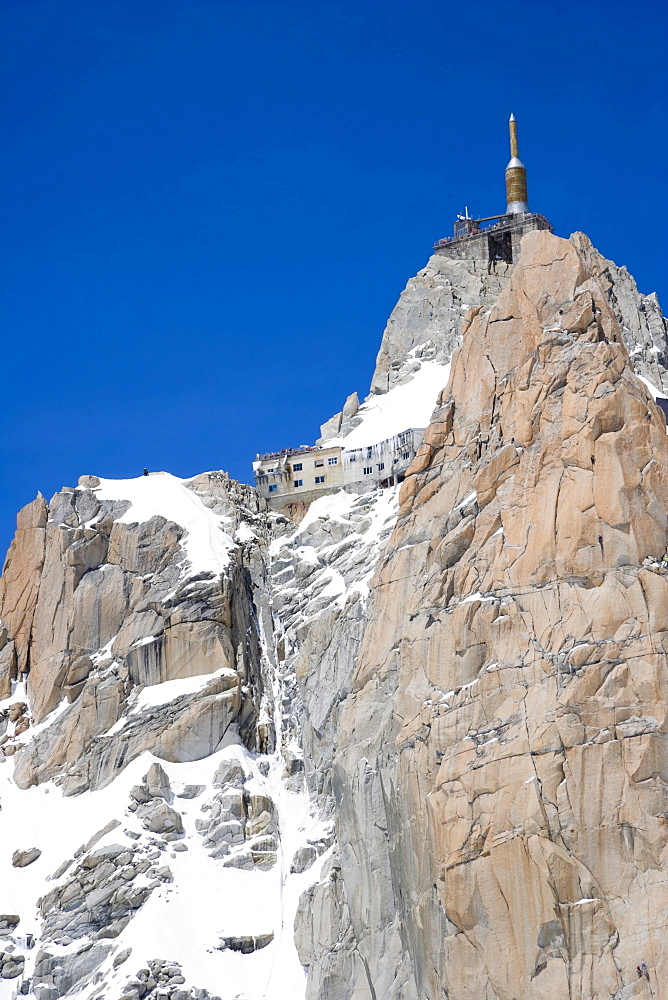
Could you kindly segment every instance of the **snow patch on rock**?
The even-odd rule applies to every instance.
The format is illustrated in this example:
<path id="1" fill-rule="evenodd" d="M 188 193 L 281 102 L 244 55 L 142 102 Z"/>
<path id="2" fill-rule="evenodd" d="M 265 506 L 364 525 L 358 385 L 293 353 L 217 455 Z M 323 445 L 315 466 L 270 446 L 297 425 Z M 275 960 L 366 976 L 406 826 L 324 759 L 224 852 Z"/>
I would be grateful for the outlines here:
<path id="1" fill-rule="evenodd" d="M 100 484 L 94 491 L 99 501 L 129 501 L 131 505 L 122 516 L 116 518 L 117 522 L 128 524 L 145 522 L 156 516 L 160 516 L 183 527 L 187 533 L 182 541 L 192 572 L 212 572 L 218 575 L 226 570 L 230 560 L 230 552 L 235 546 L 234 540 L 225 527 L 231 527 L 232 521 L 231 517 L 216 515 L 186 484 L 187 480 L 182 480 L 168 473 L 164 472 L 125 480 L 101 479 Z M 239 538 L 244 541 L 248 536 L 247 532 Z"/>
<path id="2" fill-rule="evenodd" d="M 373 445 L 390 438 L 410 428 L 424 428 L 428 426 L 440 392 L 449 382 L 450 364 L 442 364 L 432 361 L 424 361 L 408 381 L 391 389 L 387 393 L 370 395 L 360 407 L 355 419 L 362 418 L 347 435 L 327 441 L 327 447 L 340 445 L 345 448 L 356 448 Z"/>

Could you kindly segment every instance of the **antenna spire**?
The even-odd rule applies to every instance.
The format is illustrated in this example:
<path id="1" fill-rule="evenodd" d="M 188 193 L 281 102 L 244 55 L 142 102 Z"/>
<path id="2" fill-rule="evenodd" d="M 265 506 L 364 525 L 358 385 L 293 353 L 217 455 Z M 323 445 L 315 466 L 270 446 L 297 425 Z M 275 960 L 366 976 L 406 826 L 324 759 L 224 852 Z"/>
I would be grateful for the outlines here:
<path id="1" fill-rule="evenodd" d="M 519 157 L 517 134 L 517 123 L 514 114 L 511 113 L 509 120 L 510 150 L 511 157 Z"/>
<path id="2" fill-rule="evenodd" d="M 506 214 L 511 215 L 529 213 L 526 174 L 526 169 L 519 158 L 516 117 L 511 113 L 509 120 L 510 151 L 511 155 L 505 174 L 507 205 Z"/>

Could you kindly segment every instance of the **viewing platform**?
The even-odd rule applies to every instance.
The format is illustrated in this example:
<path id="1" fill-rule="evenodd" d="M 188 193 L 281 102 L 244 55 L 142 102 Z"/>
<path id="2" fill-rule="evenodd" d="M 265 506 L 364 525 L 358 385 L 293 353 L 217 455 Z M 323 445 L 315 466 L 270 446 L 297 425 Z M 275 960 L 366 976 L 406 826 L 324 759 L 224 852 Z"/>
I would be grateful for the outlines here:
<path id="1" fill-rule="evenodd" d="M 520 243 L 522 236 L 531 231 L 542 230 L 553 231 L 553 226 L 542 214 L 527 212 L 494 217 L 486 219 L 459 218 L 454 225 L 454 235 L 438 240 L 433 246 L 434 251 L 453 258 L 486 261 L 492 266 L 497 262 L 516 263 L 520 256 Z"/>

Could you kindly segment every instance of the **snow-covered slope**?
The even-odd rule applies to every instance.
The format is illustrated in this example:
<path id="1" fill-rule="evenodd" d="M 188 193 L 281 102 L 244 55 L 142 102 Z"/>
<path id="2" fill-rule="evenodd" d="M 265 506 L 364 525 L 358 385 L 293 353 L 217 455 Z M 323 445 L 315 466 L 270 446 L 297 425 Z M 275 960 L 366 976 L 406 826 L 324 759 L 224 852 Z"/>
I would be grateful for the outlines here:
<path id="1" fill-rule="evenodd" d="M 22 975 L 0 987 L 3 1000 L 47 961 L 59 995 L 63 984 L 55 969 L 83 953 L 95 961 L 95 979 L 104 984 L 104 993 L 88 984 L 70 995 L 118 997 L 130 971 L 135 973 L 158 956 L 180 965 L 186 983 L 228 998 L 300 996 L 304 989 L 304 975 L 294 944 L 293 925 L 300 895 L 317 877 L 327 854 L 327 832 L 316 816 L 305 787 L 288 788 L 283 778 L 285 763 L 280 750 L 261 758 L 235 743 L 200 761 L 161 764 L 169 778 L 171 807 L 179 814 L 183 829 L 172 841 L 144 828 L 131 794 L 157 758 L 147 753 L 137 758 L 104 789 L 66 798 L 52 782 L 21 792 L 11 780 L 11 765 L 5 765 L 0 776 L 0 857 L 3 911 L 21 917 L 14 938 L 17 950 L 26 959 Z M 210 817 L 222 789 L 230 788 L 219 777 L 235 762 L 243 772 L 243 794 L 273 803 L 272 836 L 276 856 L 260 868 L 249 861 L 248 840 L 232 848 L 225 861 L 212 857 L 201 824 Z M 123 917 L 114 920 L 114 901 L 124 884 L 146 895 L 124 928 Z M 46 914 L 37 908 L 39 898 L 63 888 L 71 899 L 81 898 L 83 914 L 52 897 Z M 290 872 L 296 855 L 314 844 L 321 855 L 305 872 Z M 42 855 L 24 869 L 11 866 L 14 850 L 36 847 Z M 266 939 L 269 943 L 248 954 L 220 945 L 228 937 L 241 946 Z M 103 864 L 111 870 L 88 893 L 82 875 L 99 873 Z M 116 844 L 126 853 L 92 867 L 95 857 Z M 102 898 L 107 887 L 113 891 L 108 922 L 103 902 L 89 899 L 96 891 Z M 79 849 L 109 825 L 111 829 L 87 851 Z M 56 927 L 53 918 L 58 911 L 69 918 L 61 930 Z M 35 937 L 38 946 L 26 950 L 27 934 Z M 34 996 L 48 997 L 51 991 L 35 987 Z M 127 958 L 115 968 L 114 960 L 128 952 Z M 49 976 L 37 976 L 47 987 Z M 113 868 L 120 856 L 123 866 Z"/>
<path id="2" fill-rule="evenodd" d="M 206 572 L 221 573 L 228 567 L 230 551 L 234 546 L 234 540 L 224 529 L 233 525 L 233 518 L 229 515 L 218 516 L 204 505 L 200 497 L 185 485 L 186 481 L 164 472 L 132 479 L 120 480 L 100 479 L 100 485 L 92 490 L 99 501 L 129 501 L 130 505 L 122 516 L 116 519 L 118 523 L 130 524 L 148 521 L 157 515 L 186 529 L 183 544 L 189 563 L 189 573 Z"/>
<path id="3" fill-rule="evenodd" d="M 57 495 L 38 521 L 46 539 L 33 628 L 39 632 L 39 592 L 45 578 L 61 573 L 66 596 L 69 569 L 79 542 L 97 546 L 99 565 L 89 566 L 63 601 L 71 658 L 88 658 L 81 690 L 59 687 L 52 709 L 37 722 L 31 716 L 32 693 L 18 680 L 0 708 L 6 714 L 5 755 L 0 757 L 0 841 L 2 969 L 12 978 L 0 979 L 0 1000 L 22 993 L 40 1000 L 170 996 L 177 1000 L 208 996 L 244 1000 L 295 1000 L 306 995 L 306 971 L 293 934 L 301 897 L 314 885 L 329 878 L 335 848 L 330 801 L 318 795 L 304 766 L 303 707 L 295 668 L 305 629 L 355 603 L 366 609 L 369 579 L 396 517 L 396 489 L 360 497 L 342 493 L 316 501 L 296 529 L 253 506 L 251 493 L 213 472 L 188 483 L 164 473 L 121 482 L 84 477 L 78 489 Z M 123 592 L 125 600 L 108 631 L 93 629 L 97 647 L 72 648 L 85 608 L 78 595 L 94 581 L 105 606 Z M 166 636 L 187 628 L 187 658 L 165 656 Z M 210 627 L 213 619 L 218 639 L 205 656 L 191 630 Z M 119 591 L 105 591 L 110 571 L 122 574 Z M 18 851 L 28 863 L 17 868 Z M 240 571 L 248 577 L 240 592 Z"/>
<path id="4" fill-rule="evenodd" d="M 357 448 L 376 444 L 410 428 L 424 428 L 428 426 L 440 392 L 447 385 L 451 364 L 442 364 L 432 361 L 422 361 L 403 383 L 395 386 L 386 393 L 369 395 L 357 412 L 354 427 L 343 435 L 327 441 L 328 446 L 340 445 L 346 448 Z"/>

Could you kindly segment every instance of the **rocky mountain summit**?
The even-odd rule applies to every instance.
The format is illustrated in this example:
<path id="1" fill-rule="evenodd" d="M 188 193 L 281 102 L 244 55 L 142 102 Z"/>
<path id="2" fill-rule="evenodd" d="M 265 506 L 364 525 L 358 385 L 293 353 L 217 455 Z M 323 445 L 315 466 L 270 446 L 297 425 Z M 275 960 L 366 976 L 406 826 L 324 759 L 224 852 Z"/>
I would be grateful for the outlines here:
<path id="1" fill-rule="evenodd" d="M 184 482 L 164 473 L 119 482 L 88 475 L 47 502 L 41 495 L 21 512 L 0 587 L 0 867 L 0 998 L 235 1000 L 537 1000 L 667 997 L 668 725 L 668 439 L 661 401 L 668 384 L 668 331 L 654 296 L 640 296 L 629 273 L 601 257 L 582 233 L 564 241 L 543 230 L 524 236 L 520 263 L 496 267 L 436 255 L 407 286 L 385 330 L 367 406 L 412 384 L 438 386 L 431 423 L 402 487 L 358 495 L 342 492 L 315 501 L 299 525 L 267 510 L 255 491 L 213 471 Z M 357 425 L 357 400 L 351 399 L 329 428 L 342 435 Z"/>

